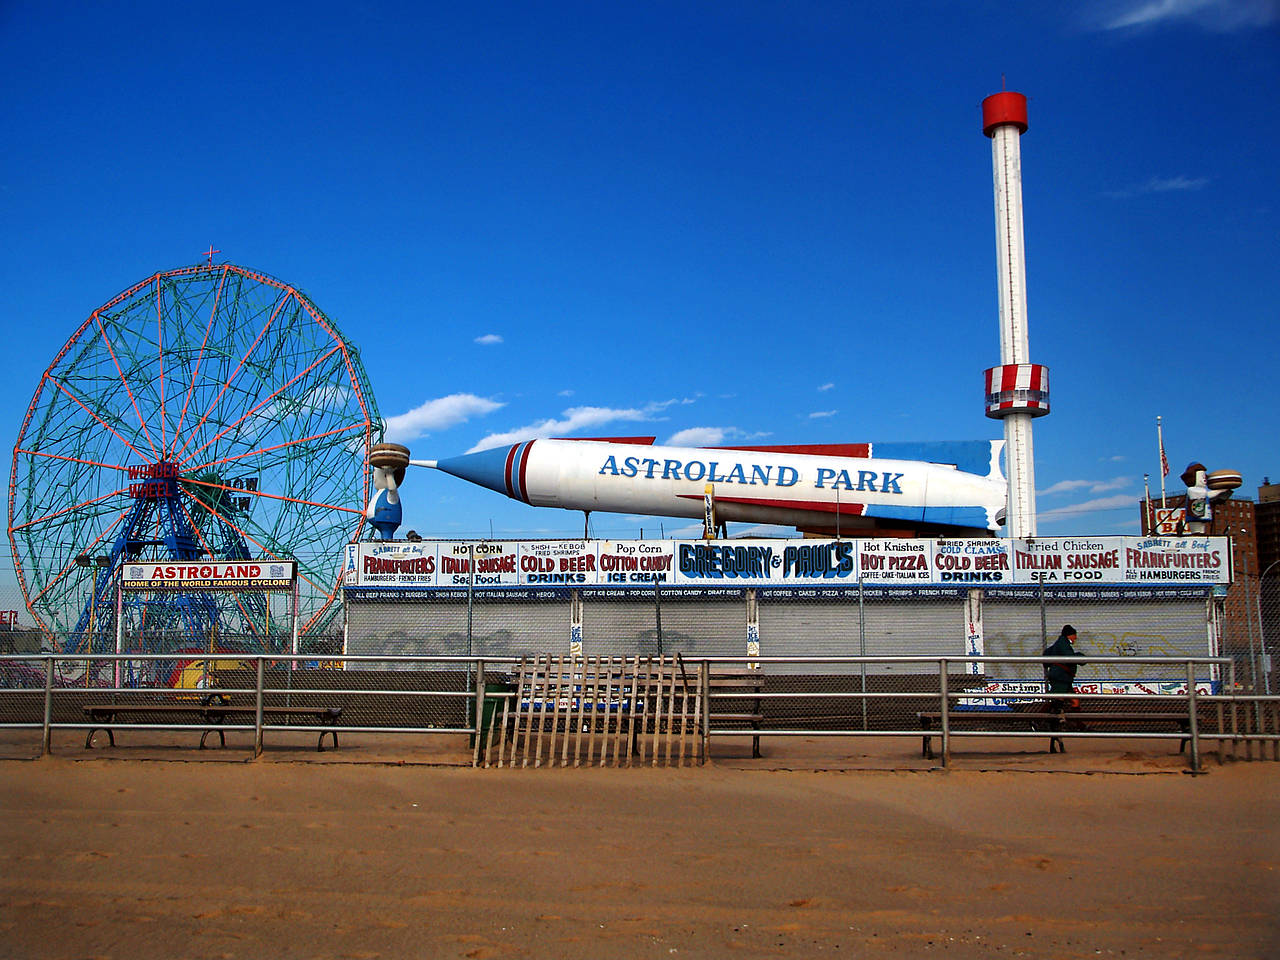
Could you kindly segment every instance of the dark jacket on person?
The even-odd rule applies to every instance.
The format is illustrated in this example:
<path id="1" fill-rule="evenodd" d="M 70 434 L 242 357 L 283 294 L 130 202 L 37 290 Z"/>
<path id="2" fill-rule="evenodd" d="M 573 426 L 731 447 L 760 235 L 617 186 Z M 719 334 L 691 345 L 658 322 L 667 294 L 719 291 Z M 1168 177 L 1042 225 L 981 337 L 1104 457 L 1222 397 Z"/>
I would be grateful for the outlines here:
<path id="1" fill-rule="evenodd" d="M 1051 662 L 1046 665 L 1046 676 L 1050 693 L 1071 693 L 1073 689 L 1073 682 L 1077 672 L 1078 664 L 1072 663 Z M 1058 637 L 1054 643 L 1044 650 L 1043 657 L 1070 657 L 1078 655 L 1068 635 L 1064 633 Z"/>

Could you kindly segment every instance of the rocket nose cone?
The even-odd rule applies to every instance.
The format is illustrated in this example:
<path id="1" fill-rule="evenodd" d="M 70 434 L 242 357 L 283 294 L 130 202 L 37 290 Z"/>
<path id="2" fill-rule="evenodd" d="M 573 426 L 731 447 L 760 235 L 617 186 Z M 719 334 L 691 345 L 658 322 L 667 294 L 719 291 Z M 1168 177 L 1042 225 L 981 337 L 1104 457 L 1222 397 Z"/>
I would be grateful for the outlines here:
<path id="1" fill-rule="evenodd" d="M 507 495 L 513 495 L 508 483 L 508 468 L 516 446 L 505 446 L 437 461 L 436 465 L 439 470 Z"/>

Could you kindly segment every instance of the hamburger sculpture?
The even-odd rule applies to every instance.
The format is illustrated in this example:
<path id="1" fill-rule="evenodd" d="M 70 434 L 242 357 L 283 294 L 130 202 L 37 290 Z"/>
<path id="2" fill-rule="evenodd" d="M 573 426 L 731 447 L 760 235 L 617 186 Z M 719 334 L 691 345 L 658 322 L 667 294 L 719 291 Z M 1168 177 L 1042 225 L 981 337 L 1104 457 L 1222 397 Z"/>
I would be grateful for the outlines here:
<path id="1" fill-rule="evenodd" d="M 1187 488 L 1185 520 L 1182 525 L 1181 534 L 1208 534 L 1212 520 L 1212 501 L 1228 499 L 1234 490 L 1242 486 L 1243 478 L 1239 471 L 1226 469 L 1207 472 L 1203 463 L 1191 462 L 1180 476 Z"/>

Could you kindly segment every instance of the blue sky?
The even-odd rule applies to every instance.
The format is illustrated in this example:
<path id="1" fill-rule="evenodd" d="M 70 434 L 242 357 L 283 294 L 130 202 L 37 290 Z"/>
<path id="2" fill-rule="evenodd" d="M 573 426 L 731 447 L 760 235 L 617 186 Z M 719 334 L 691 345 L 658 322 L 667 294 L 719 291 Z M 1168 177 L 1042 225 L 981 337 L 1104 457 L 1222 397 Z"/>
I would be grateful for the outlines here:
<path id="1" fill-rule="evenodd" d="M 0 4 L 0 68 L 6 148 L 0 156 L 0 318 L 9 348 L 0 353 L 0 419 L 14 439 L 41 374 L 83 318 L 118 292 L 154 272 L 197 262 L 206 248 L 304 289 L 359 347 L 382 412 L 418 458 L 450 457 L 509 436 L 655 434 L 660 442 L 723 444 L 998 439 L 1001 425 L 982 416 L 982 371 L 999 359 L 990 146 L 981 131 L 980 101 L 1003 84 L 1029 96 L 1030 131 L 1022 138 L 1031 356 L 1051 369 L 1054 413 L 1034 426 L 1041 535 L 1135 533 L 1144 472 L 1159 486 L 1155 417 L 1163 415 L 1173 491 L 1187 461 L 1242 470 L 1249 496 L 1267 474 L 1280 479 L 1274 424 L 1280 302 L 1280 5 L 1274 0 L 1114 0 L 1085 4 L 905 1 L 901 3 L 201 4 Z M 580 535 L 582 515 L 529 508 L 447 476 L 418 470 L 405 482 L 406 528 L 441 537 Z M 592 535 L 621 537 L 683 530 L 683 521 L 593 515 Z"/>

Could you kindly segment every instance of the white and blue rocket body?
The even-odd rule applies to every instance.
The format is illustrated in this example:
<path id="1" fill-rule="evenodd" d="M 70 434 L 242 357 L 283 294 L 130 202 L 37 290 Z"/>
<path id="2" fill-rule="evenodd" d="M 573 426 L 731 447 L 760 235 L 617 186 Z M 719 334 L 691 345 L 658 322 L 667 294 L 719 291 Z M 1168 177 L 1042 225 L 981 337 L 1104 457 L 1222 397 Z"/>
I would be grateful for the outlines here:
<path id="1" fill-rule="evenodd" d="M 538 507 L 702 519 L 707 485 L 711 484 L 717 520 L 793 526 L 805 532 L 956 536 L 994 533 L 1003 524 L 1008 485 L 1001 469 L 1002 441 L 846 444 L 696 448 L 654 445 L 654 437 L 591 439 L 536 439 L 447 459 L 411 462 L 445 472 Z"/>

